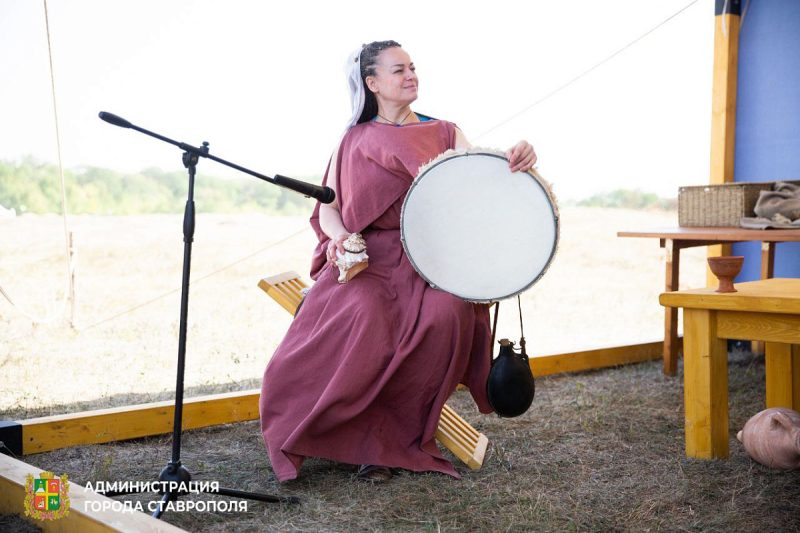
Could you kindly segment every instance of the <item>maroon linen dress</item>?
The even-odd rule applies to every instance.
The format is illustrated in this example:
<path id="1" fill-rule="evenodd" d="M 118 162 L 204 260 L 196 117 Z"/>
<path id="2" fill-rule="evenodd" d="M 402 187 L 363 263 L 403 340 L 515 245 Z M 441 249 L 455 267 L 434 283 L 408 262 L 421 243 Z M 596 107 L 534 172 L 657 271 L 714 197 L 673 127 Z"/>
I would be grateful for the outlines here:
<path id="1" fill-rule="evenodd" d="M 318 205 L 310 220 L 320 240 L 312 264 L 312 278 L 317 279 L 265 371 L 260 402 L 261 427 L 274 472 L 280 481 L 295 479 L 305 457 L 320 457 L 353 464 L 373 464 L 419 471 L 436 471 L 459 477 L 452 464 L 443 458 L 433 439 L 443 405 L 460 381 L 468 386 L 481 412 L 492 412 L 484 391 L 490 363 L 488 310 L 429 286 L 415 271 L 404 253 L 400 239 L 400 213 L 403 200 L 420 166 L 455 145 L 455 125 L 444 121 L 432 120 L 398 127 L 372 122 L 356 125 L 344 136 L 337 157 L 336 187 L 342 220 L 348 232 L 361 232 L 367 243 L 370 266 L 346 284 L 337 283 L 338 268 L 325 260 L 328 239 L 318 225 Z"/>

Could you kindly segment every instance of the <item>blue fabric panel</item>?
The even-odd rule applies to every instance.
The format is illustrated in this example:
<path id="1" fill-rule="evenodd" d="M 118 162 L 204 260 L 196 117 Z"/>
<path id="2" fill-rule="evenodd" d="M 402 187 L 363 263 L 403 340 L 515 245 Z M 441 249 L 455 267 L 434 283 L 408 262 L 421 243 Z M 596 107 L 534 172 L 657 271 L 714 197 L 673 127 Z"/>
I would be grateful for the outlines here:
<path id="1" fill-rule="evenodd" d="M 735 181 L 770 181 L 792 179 L 800 179 L 800 0 L 751 0 L 747 6 L 740 32 L 736 124 Z M 775 277 L 800 277 L 800 243 L 777 244 Z M 760 277 L 760 248 L 757 243 L 734 244 L 734 255 L 745 255 L 745 263 L 737 281 L 755 280 Z"/>

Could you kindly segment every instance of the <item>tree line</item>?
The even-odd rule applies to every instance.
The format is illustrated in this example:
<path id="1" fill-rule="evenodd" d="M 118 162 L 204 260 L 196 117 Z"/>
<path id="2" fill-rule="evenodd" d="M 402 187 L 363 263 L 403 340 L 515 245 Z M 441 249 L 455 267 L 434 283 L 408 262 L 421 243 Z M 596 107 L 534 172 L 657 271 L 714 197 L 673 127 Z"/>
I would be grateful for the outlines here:
<path id="1" fill-rule="evenodd" d="M 183 212 L 187 196 L 188 178 L 186 170 L 167 172 L 153 167 L 134 174 L 94 167 L 65 170 L 64 180 L 68 213 L 76 214 L 93 214 L 116 215 Z M 245 179 L 225 179 L 198 173 L 195 183 L 195 204 L 198 212 L 259 212 L 271 214 L 310 214 L 314 201 L 280 187 L 269 185 L 249 176 Z M 53 164 L 40 162 L 28 157 L 19 162 L 0 161 L 0 206 L 22 213 L 61 213 L 61 191 L 58 167 Z M 321 178 L 316 177 L 303 180 L 320 184 Z"/>
<path id="2" fill-rule="evenodd" d="M 64 170 L 68 211 L 75 214 L 103 214 L 116 215 L 182 212 L 186 201 L 188 178 L 185 170 L 166 172 L 157 168 L 149 168 L 134 174 L 125 173 L 98 167 Z M 268 185 L 248 176 L 238 179 L 224 179 L 199 173 L 195 185 L 195 203 L 198 212 L 260 212 L 270 214 L 310 214 L 314 202 L 280 187 Z M 0 206 L 22 213 L 61 213 L 61 193 L 57 166 L 26 158 L 17 163 L 0 161 Z M 582 200 L 565 202 L 566 205 L 644 209 L 677 209 L 677 198 L 665 198 L 640 190 L 619 189 L 608 192 L 599 193 Z M 317 185 L 321 181 L 320 177 L 302 178 Z"/>
<path id="3" fill-rule="evenodd" d="M 587 207 L 603 207 L 637 209 L 650 209 L 677 210 L 677 198 L 663 198 L 654 193 L 647 192 L 637 189 L 617 189 L 612 191 L 595 194 L 587 198 L 575 202 L 575 205 Z"/>

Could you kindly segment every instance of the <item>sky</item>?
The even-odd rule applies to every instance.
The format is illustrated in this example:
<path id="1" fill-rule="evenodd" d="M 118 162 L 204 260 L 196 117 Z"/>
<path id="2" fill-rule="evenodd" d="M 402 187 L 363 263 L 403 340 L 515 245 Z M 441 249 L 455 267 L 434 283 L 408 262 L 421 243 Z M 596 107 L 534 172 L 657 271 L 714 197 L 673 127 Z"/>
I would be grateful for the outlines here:
<path id="1" fill-rule="evenodd" d="M 269 175 L 280 174 L 301 178 L 321 175 L 351 113 L 343 68 L 347 55 L 362 43 L 389 38 L 400 42 L 415 62 L 420 81 L 419 99 L 411 107 L 416 111 L 455 122 L 475 145 L 504 149 L 523 138 L 533 143 L 539 156 L 538 168 L 560 199 L 577 199 L 618 188 L 636 188 L 674 198 L 680 185 L 708 183 L 709 164 L 714 15 L 713 0 L 635 0 L 419 1 L 272 2 L 249 0 L 47 0 L 57 111 L 64 167 L 98 166 L 132 173 L 154 165 L 168 171 L 181 170 L 180 150 L 134 131 L 114 127 L 96 118 L 99 111 L 110 111 L 146 129 L 196 146 L 208 140 L 213 155 Z M 0 0 L 0 160 L 17 161 L 28 155 L 49 163 L 58 160 L 43 0 Z M 564 89 L 536 105 L 530 106 L 635 40 L 689 4 L 683 12 Z M 248 180 L 255 179 L 206 159 L 198 167 L 198 180 L 205 174 Z"/>

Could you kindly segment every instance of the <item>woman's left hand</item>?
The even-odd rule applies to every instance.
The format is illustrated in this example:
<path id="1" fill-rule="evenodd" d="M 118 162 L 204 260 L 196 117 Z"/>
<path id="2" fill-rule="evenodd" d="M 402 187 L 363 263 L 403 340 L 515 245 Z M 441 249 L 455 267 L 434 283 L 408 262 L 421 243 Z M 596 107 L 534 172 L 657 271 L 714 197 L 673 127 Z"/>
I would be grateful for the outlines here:
<path id="1" fill-rule="evenodd" d="M 526 172 L 533 167 L 537 160 L 537 156 L 532 145 L 523 139 L 506 152 L 506 156 L 509 161 L 509 167 L 512 173 L 517 171 Z"/>

